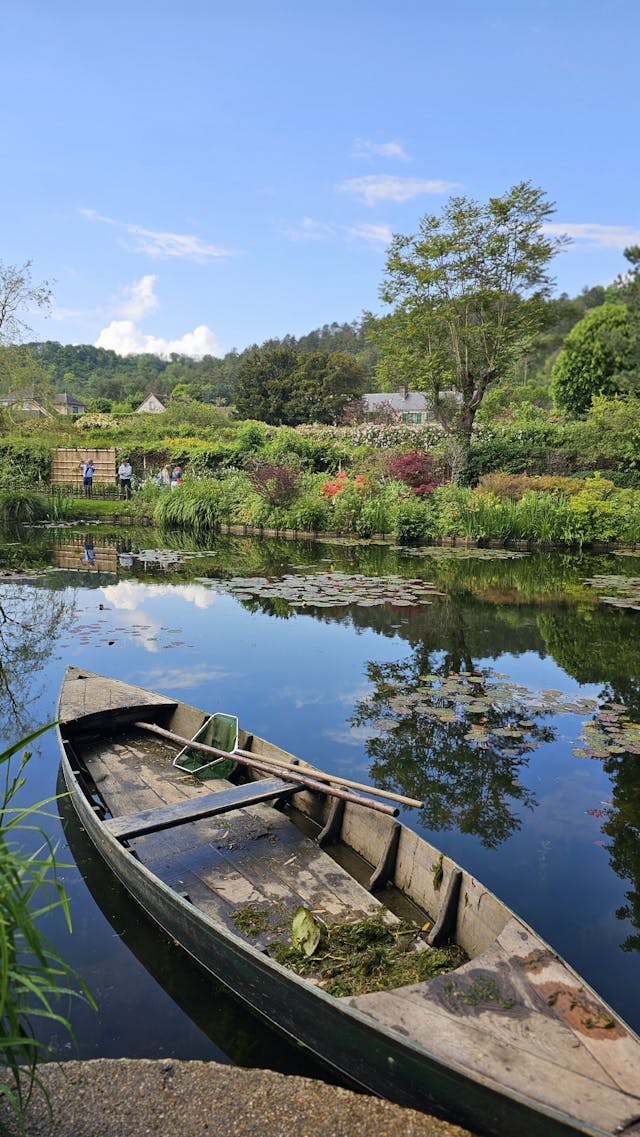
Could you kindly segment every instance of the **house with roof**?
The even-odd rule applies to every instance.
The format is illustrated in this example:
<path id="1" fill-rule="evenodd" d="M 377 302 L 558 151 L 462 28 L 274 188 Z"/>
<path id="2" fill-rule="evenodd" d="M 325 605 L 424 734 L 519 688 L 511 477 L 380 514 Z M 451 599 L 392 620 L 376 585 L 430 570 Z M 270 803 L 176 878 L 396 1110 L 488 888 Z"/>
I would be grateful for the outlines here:
<path id="1" fill-rule="evenodd" d="M 85 413 L 86 409 L 86 405 L 84 401 L 65 392 L 63 393 L 58 393 L 53 396 L 53 402 L 55 410 L 59 413 L 65 415 L 77 416 Z"/>
<path id="2" fill-rule="evenodd" d="M 386 418 L 398 422 L 420 425 L 434 422 L 432 406 L 432 400 L 423 392 L 410 392 L 405 384 L 397 392 L 381 392 L 365 393 L 362 397 L 364 403 L 365 417 L 370 420 L 378 418 Z"/>
<path id="3" fill-rule="evenodd" d="M 10 392 L 0 395 L 0 407 L 10 408 L 19 411 L 44 417 L 51 417 L 49 411 L 35 398 L 14 392 Z"/>
<path id="4" fill-rule="evenodd" d="M 161 413 L 165 412 L 166 408 L 162 402 L 154 393 L 150 393 L 140 405 L 136 409 L 136 413 Z"/>

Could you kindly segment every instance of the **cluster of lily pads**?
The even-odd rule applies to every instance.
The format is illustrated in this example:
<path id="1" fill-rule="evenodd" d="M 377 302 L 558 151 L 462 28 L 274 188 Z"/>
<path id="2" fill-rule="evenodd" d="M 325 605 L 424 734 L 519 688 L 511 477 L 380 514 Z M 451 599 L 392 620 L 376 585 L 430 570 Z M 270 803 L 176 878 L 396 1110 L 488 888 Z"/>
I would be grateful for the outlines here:
<path id="1" fill-rule="evenodd" d="M 631 720 L 624 705 L 611 703 L 603 705 L 590 721 L 583 724 L 581 741 L 583 745 L 573 749 L 573 755 L 582 758 L 595 758 L 604 759 L 613 755 L 630 753 L 640 755 L 640 724 Z"/>
<path id="2" fill-rule="evenodd" d="M 232 593 L 238 600 L 263 599 L 275 599 L 284 600 L 295 607 L 335 607 L 351 605 L 371 606 L 385 604 L 396 606 L 411 606 L 430 603 L 433 595 L 443 595 L 433 583 L 417 579 L 407 579 L 399 575 L 373 577 L 336 571 L 324 571 L 304 574 L 286 574 L 277 579 L 264 577 L 233 577 L 228 580 L 215 582 L 217 588 Z"/>
<path id="3" fill-rule="evenodd" d="M 615 575 L 601 575 L 586 579 L 584 583 L 596 589 L 600 594 L 598 598 L 602 602 L 613 606 L 640 610 L 640 578 Z"/>
<path id="4" fill-rule="evenodd" d="M 518 715 L 575 713 L 583 714 L 598 710 L 598 701 L 588 697 L 570 698 L 555 690 L 535 691 L 521 685 L 508 682 L 505 676 L 495 673 L 450 672 L 446 677 L 435 675 L 420 675 L 420 686 L 408 692 L 398 692 L 389 696 L 388 705 L 391 711 L 397 714 L 418 713 L 437 721 L 450 722 L 459 718 L 460 714 L 484 716 L 493 711 Z M 521 737 L 523 732 L 535 725 L 524 717 L 520 723 L 521 729 L 515 726 L 494 729 L 492 733 L 509 737 Z"/>

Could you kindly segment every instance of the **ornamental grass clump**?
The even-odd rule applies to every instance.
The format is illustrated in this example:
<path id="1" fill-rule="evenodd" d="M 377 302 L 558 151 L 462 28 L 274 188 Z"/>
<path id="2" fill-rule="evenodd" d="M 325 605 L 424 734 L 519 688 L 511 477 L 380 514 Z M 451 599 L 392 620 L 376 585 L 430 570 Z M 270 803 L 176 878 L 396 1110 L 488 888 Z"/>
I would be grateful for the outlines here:
<path id="1" fill-rule="evenodd" d="M 49 508 L 47 500 L 45 496 L 27 489 L 2 489 L 0 493 L 0 523 L 8 528 L 36 523 L 43 520 L 48 516 Z"/>
<path id="2" fill-rule="evenodd" d="M 156 523 L 167 528 L 178 528 L 188 530 L 196 534 L 205 534 L 214 530 L 221 520 L 220 497 L 220 484 L 212 479 L 204 480 L 185 484 L 163 495 L 155 507 L 153 516 Z"/>
<path id="3" fill-rule="evenodd" d="M 24 771 L 31 754 L 24 752 L 17 774 L 12 773 L 11 760 L 15 754 L 40 736 L 49 726 L 37 731 L 0 754 L 0 766 L 4 767 L 4 783 L 0 791 L 0 1054 L 9 1078 L 0 1084 L 0 1098 L 4 1097 L 17 1122 L 19 1131 L 24 1132 L 24 1112 L 35 1086 L 42 1087 L 38 1074 L 39 1062 L 53 1057 L 52 1048 L 38 1038 L 38 1025 L 44 1020 L 57 1024 L 73 1037 L 70 1022 L 57 1010 L 61 998 L 67 1007 L 69 999 L 78 998 L 96 1009 L 96 1005 L 86 985 L 72 968 L 66 964 L 42 930 L 42 921 L 58 908 L 63 912 L 69 931 L 71 927 L 68 899 L 57 872 L 63 866 L 56 861 L 56 848 L 45 833 L 34 822 L 54 799 L 23 807 L 13 803 L 25 783 Z M 40 846 L 35 852 L 27 852 L 25 846 L 32 844 L 34 835 Z"/>

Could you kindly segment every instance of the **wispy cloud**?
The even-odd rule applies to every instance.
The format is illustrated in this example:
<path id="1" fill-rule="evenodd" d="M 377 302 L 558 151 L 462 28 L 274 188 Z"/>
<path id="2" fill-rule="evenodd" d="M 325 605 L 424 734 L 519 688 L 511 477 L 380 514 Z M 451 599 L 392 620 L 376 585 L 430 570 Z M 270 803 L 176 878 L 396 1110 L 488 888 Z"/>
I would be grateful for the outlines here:
<path id="1" fill-rule="evenodd" d="M 381 157 L 408 161 L 409 157 L 401 143 L 395 140 L 386 142 L 377 143 L 369 139 L 356 138 L 353 143 L 352 156 L 358 158 L 364 158 Z"/>
<path id="2" fill-rule="evenodd" d="M 114 226 L 128 235 L 131 240 L 130 247 L 132 251 L 163 258 L 176 258 L 202 262 L 225 259 L 233 255 L 232 251 L 207 243 L 199 237 L 192 234 L 181 234 L 164 231 L 157 231 L 102 215 L 91 209 L 80 209 L 81 214 L 89 220 Z"/>
<path id="3" fill-rule="evenodd" d="M 285 231 L 286 235 L 293 241 L 311 241 L 326 240 L 336 233 L 336 226 L 331 223 L 318 221 L 305 216 L 300 224 L 289 226 Z"/>
<path id="4" fill-rule="evenodd" d="M 153 290 L 157 279 L 155 275 L 150 274 L 144 276 L 138 281 L 124 287 L 123 292 L 123 299 L 117 308 L 118 314 L 128 319 L 137 320 L 149 312 L 156 310 L 159 306 L 159 301 Z"/>
<path id="5" fill-rule="evenodd" d="M 569 223 L 548 223 L 544 225 L 545 232 L 554 235 L 568 235 L 575 243 L 597 248 L 605 248 L 622 249 L 631 245 L 640 244 L 640 230 L 625 226 L 608 225 L 597 223 Z"/>
<path id="6" fill-rule="evenodd" d="M 214 332 L 205 325 L 201 325 L 177 338 L 170 339 L 145 333 L 131 320 L 114 320 L 101 331 L 94 346 L 115 351 L 118 355 L 131 355 L 149 353 L 167 358 L 173 353 L 182 354 L 196 358 L 201 358 L 206 355 L 221 357 L 223 352 Z"/>
<path id="7" fill-rule="evenodd" d="M 361 241 L 378 248 L 385 248 L 391 241 L 393 234 L 392 228 L 384 223 L 355 223 L 351 225 L 344 225 L 328 222 L 316 221 L 306 216 L 300 224 L 288 226 L 284 231 L 286 237 L 293 242 L 337 240 Z"/>
<path id="8" fill-rule="evenodd" d="M 390 175 L 377 175 L 373 174 L 357 178 L 348 179 L 337 186 L 338 190 L 360 199 L 370 206 L 386 200 L 403 203 L 421 195 L 446 193 L 461 187 L 457 183 L 434 179 L 406 178 Z"/>
<path id="9" fill-rule="evenodd" d="M 364 223 L 351 226 L 347 231 L 349 236 L 353 239 L 360 240 L 381 248 L 385 248 L 391 242 L 393 235 L 391 227 L 385 224 L 371 224 Z"/>

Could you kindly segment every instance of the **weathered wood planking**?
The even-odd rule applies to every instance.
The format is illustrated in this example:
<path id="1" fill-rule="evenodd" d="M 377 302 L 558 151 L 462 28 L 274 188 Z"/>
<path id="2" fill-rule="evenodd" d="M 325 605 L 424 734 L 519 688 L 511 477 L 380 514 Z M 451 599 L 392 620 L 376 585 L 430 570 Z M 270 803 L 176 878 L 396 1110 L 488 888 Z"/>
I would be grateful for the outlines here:
<path id="1" fill-rule="evenodd" d="M 518 964 L 530 987 L 571 1032 L 576 1044 L 580 1043 L 596 1059 L 605 1075 L 626 1092 L 640 1095 L 640 1065 L 637 1046 L 612 1012 L 608 1022 L 601 1003 L 582 984 L 576 975 L 550 950 L 542 951 L 539 939 L 518 921 L 511 920 L 497 939 L 512 964 Z"/>
<path id="2" fill-rule="evenodd" d="M 174 827 L 263 802 L 279 800 L 295 791 L 293 786 L 278 778 L 236 786 L 223 792 L 212 793 L 153 808 L 125 814 L 104 821 L 105 828 L 120 841 Z"/>
<path id="3" fill-rule="evenodd" d="M 586 1111 L 592 1123 L 607 1132 L 615 1132 L 635 1116 L 638 1099 L 624 1094 L 605 1077 L 600 1067 L 566 1030 L 560 1047 L 558 1024 L 532 1013 L 529 1022 L 520 1014 L 508 1020 L 497 1011 L 482 1006 L 457 1014 L 430 998 L 426 983 L 410 987 L 345 999 L 349 1005 L 369 1015 L 374 1020 L 458 1066 L 464 1066 L 484 1077 L 492 1078 L 515 1092 L 535 1096 L 542 1102 L 557 1109 L 560 1104 L 566 1113 L 581 1116 Z M 548 1044 L 548 1054 L 533 1053 L 531 1036 L 534 1027 L 537 1036 L 542 1029 Z"/>

